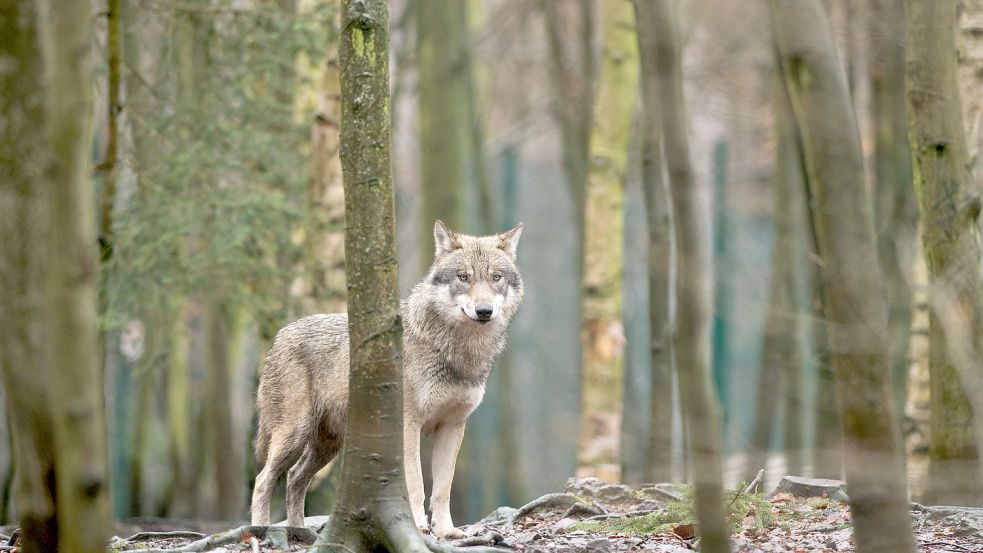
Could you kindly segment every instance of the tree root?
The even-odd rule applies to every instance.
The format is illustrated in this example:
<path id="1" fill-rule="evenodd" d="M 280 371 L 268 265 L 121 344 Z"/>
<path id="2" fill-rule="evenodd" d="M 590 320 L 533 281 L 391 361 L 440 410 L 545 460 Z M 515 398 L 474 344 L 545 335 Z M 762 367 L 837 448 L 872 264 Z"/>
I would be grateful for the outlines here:
<path id="1" fill-rule="evenodd" d="M 307 545 L 313 544 L 317 538 L 316 534 L 308 528 L 260 526 L 252 526 L 246 525 L 224 532 L 211 535 L 177 548 L 157 549 L 140 549 L 141 553 L 200 553 L 220 546 L 243 542 L 247 538 L 263 539 L 284 544 L 288 541 L 297 541 Z M 178 537 L 188 537 L 189 532 L 145 532 L 134 535 L 134 537 L 144 534 L 145 538 Z M 129 543 L 133 536 L 129 539 L 115 538 L 113 545 L 120 543 Z M 173 534 L 184 534 L 177 537 Z"/>
<path id="2" fill-rule="evenodd" d="M 505 543 L 503 537 L 500 533 L 493 531 L 486 531 L 485 533 L 478 535 L 453 541 L 450 545 L 454 547 L 492 546 L 499 545 Z"/>
<path id="3" fill-rule="evenodd" d="M 578 514 L 585 514 L 595 516 L 608 514 L 607 510 L 599 506 L 589 504 L 578 501 L 572 505 L 567 510 L 562 516 L 565 518 Z"/>
<path id="4" fill-rule="evenodd" d="M 434 537 L 427 535 L 421 535 L 431 553 L 504 553 L 514 551 L 510 548 L 506 547 L 497 547 L 490 544 L 486 541 L 480 541 L 474 542 L 474 545 L 470 545 L 472 538 L 466 538 L 462 540 L 458 540 L 451 544 L 444 544 L 437 541 Z M 502 537 L 494 532 L 487 532 L 477 538 L 484 538 L 490 534 L 493 534 L 500 538 Z M 469 545 L 454 545 L 459 542 L 465 542 Z"/>
<path id="5" fill-rule="evenodd" d="M 152 539 L 185 538 L 200 539 L 206 537 L 206 534 L 192 531 L 146 531 L 142 532 L 139 532 L 123 540 L 128 542 Z"/>
<path id="6" fill-rule="evenodd" d="M 505 524 L 510 527 L 521 517 L 541 508 L 569 508 L 578 503 L 583 503 L 577 496 L 569 493 L 549 493 L 522 506 L 506 520 Z"/>
<path id="7" fill-rule="evenodd" d="M 608 513 L 600 514 L 583 519 L 582 522 L 586 522 L 610 519 L 613 518 L 627 518 L 646 515 L 662 511 L 658 509 L 649 509 L 647 510 L 640 510 L 623 513 Z"/>

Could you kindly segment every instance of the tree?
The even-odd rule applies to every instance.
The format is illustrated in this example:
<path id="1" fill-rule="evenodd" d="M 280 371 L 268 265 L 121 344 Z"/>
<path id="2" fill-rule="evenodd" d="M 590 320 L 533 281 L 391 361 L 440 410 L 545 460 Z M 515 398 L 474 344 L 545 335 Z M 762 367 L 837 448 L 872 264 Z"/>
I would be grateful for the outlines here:
<path id="1" fill-rule="evenodd" d="M 587 178 L 585 202 L 582 308 L 583 373 L 581 445 L 594 437 L 587 419 L 598 414 L 616 412 L 620 402 L 622 367 L 621 295 L 623 248 L 622 243 L 624 211 L 623 192 L 632 110 L 637 84 L 637 42 L 633 35 L 634 19 L 631 6 L 627 0 L 606 0 L 602 5 L 602 52 L 597 93 L 594 103 Z M 581 462 L 591 462 L 597 459 L 581 459 Z"/>
<path id="2" fill-rule="evenodd" d="M 913 299 L 911 286 L 918 208 L 912 188 L 911 151 L 908 142 L 908 129 L 904 90 L 904 41 L 898 38 L 905 36 L 905 17 L 903 4 L 892 0 L 873 0 L 870 4 L 871 11 L 868 21 L 870 45 L 870 62 L 869 69 L 871 113 L 874 126 L 875 212 L 878 240 L 878 253 L 886 282 L 889 301 L 890 367 L 896 405 L 903 408 L 909 365 L 909 346 Z"/>
<path id="3" fill-rule="evenodd" d="M 677 29 L 668 0 L 636 1 L 640 32 L 652 35 L 653 46 L 649 53 L 655 54 L 656 83 L 660 103 L 658 108 L 668 170 L 674 227 L 677 244 L 676 291 L 677 323 L 673 344 L 676 354 L 680 392 L 685 417 L 689 420 L 691 458 L 693 466 L 696 512 L 700 526 L 702 550 L 712 552 L 730 551 L 728 525 L 723 511 L 720 418 L 709 367 L 712 293 L 710 215 L 707 192 L 694 177 L 690 159 L 685 103 L 683 98 L 681 56 Z"/>
<path id="4" fill-rule="evenodd" d="M 5 117 L 0 146 L 4 177 L 0 186 L 0 246 L 3 319 L 0 365 L 14 431 L 17 465 L 16 501 L 21 518 L 25 551 L 104 551 L 110 525 L 105 426 L 97 346 L 95 200 L 88 182 L 87 156 L 91 138 L 89 120 L 92 108 L 91 10 L 89 1 L 43 2 L 6 0 L 0 4 L 0 25 L 5 39 L 0 46 L 0 56 L 16 65 L 0 79 Z"/>
<path id="5" fill-rule="evenodd" d="M 871 200 L 865 176 L 858 130 L 843 69 L 838 60 L 826 16 L 819 0 L 801 1 L 769 0 L 781 69 L 804 147 L 805 166 L 821 258 L 824 309 L 844 439 L 846 472 L 858 551 L 914 551 L 898 428 L 889 391 L 887 313 L 879 269 L 869 263 L 876 255 Z"/>
<path id="6" fill-rule="evenodd" d="M 650 407 L 648 417 L 649 433 L 642 470 L 644 482 L 663 482 L 671 479 L 672 413 L 672 381 L 673 367 L 671 314 L 670 307 L 670 283 L 672 266 L 672 208 L 668 185 L 664 177 L 665 163 L 662 150 L 662 118 L 659 94 L 658 47 L 656 29 L 648 26 L 654 23 L 645 0 L 634 0 L 639 54 L 641 100 L 645 116 L 641 120 L 641 175 L 649 239 L 648 258 L 648 284 L 649 292 L 648 313 L 650 325 Z"/>
<path id="7" fill-rule="evenodd" d="M 983 373 L 978 356 L 983 350 L 983 282 L 977 269 L 981 261 L 979 222 L 980 202 L 971 172 L 957 84 L 955 39 L 956 5 L 955 0 L 906 1 L 908 25 L 907 58 L 907 99 L 916 190 L 923 226 L 923 240 L 930 281 L 929 295 L 930 315 L 929 341 L 931 402 L 930 484 L 927 493 L 932 500 L 977 505 L 983 496 L 983 483 L 978 448 L 983 442 L 983 428 L 978 417 L 983 411 Z"/>

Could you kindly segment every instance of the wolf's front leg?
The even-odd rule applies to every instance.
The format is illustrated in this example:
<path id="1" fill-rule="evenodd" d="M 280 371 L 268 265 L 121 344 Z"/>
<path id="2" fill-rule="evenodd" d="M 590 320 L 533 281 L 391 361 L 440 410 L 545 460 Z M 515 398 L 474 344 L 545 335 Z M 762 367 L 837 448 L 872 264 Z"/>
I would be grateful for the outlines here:
<path id="1" fill-rule="evenodd" d="M 436 536 L 456 539 L 464 537 L 464 533 L 455 528 L 450 515 L 449 504 L 449 498 L 457 457 L 462 441 L 465 429 L 465 421 L 444 423 L 438 426 L 433 435 L 433 453 L 432 458 L 433 488 L 430 501 L 431 512 L 433 523 L 432 531 Z"/>
<path id="2" fill-rule="evenodd" d="M 404 469 L 410 506 L 415 523 L 418 528 L 427 528 L 428 524 L 424 507 L 424 488 L 420 456 L 420 448 L 421 426 L 410 414 L 404 414 Z"/>

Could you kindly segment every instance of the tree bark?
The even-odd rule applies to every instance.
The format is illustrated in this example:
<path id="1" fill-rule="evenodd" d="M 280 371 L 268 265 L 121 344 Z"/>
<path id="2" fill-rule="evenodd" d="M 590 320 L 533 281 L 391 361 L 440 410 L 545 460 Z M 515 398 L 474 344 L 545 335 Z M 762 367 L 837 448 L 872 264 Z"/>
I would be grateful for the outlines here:
<path id="1" fill-rule="evenodd" d="M 640 69 L 641 100 L 645 116 L 640 120 L 642 141 L 641 164 L 641 175 L 649 237 L 648 256 L 648 285 L 649 293 L 648 312 L 650 327 L 650 407 L 648 415 L 649 434 L 642 473 L 645 482 L 664 482 L 672 479 L 671 466 L 673 415 L 672 384 L 673 364 L 670 286 L 673 264 L 672 206 L 668 185 L 664 176 L 665 161 L 662 150 L 662 118 L 659 88 L 657 29 L 646 0 L 635 0 Z"/>
<path id="2" fill-rule="evenodd" d="M 981 260 L 979 224 L 980 200 L 971 174 L 957 81 L 955 40 L 956 4 L 954 0 L 907 0 L 908 30 L 907 55 L 907 92 L 916 190 L 923 223 L 923 241 L 929 273 L 931 422 L 930 479 L 926 494 L 931 500 L 976 505 L 983 499 L 983 483 L 978 448 L 983 441 L 983 428 L 978 417 L 983 411 L 983 371 L 979 356 L 983 351 L 983 283 L 978 270 Z"/>
<path id="3" fill-rule="evenodd" d="M 637 41 L 634 35 L 634 17 L 630 3 L 625 0 L 606 0 L 603 4 L 603 44 L 598 88 L 593 111 L 586 193 L 585 234 L 582 276 L 583 280 L 582 362 L 583 370 L 581 450 L 598 435 L 590 421 L 594 417 L 616 416 L 620 408 L 623 367 L 623 332 L 621 324 L 621 296 L 623 253 L 623 190 L 632 112 L 637 86 Z M 613 459 L 580 459 L 589 464 Z"/>
<path id="4" fill-rule="evenodd" d="M 97 347 L 95 200 L 88 185 L 87 153 L 91 137 L 92 82 L 91 55 L 92 14 L 88 0 L 67 1 L 58 3 L 6 0 L 0 4 L 0 27 L 5 38 L 0 45 L 0 55 L 14 66 L 0 81 L 6 123 L 0 133 L 0 153 L 6 177 L 0 186 L 0 281 L 4 316 L 0 363 L 14 429 L 18 468 L 16 500 L 21 517 L 24 551 L 104 551 L 110 523 L 104 413 Z"/>
<path id="5" fill-rule="evenodd" d="M 315 550 L 325 552 L 343 548 L 348 551 L 373 551 L 379 548 L 403 551 L 427 550 L 410 514 L 402 462 L 402 429 L 401 334 L 395 241 L 395 215 L 392 182 L 389 82 L 388 10 L 384 0 L 342 0 L 340 49 L 342 118 L 341 131 L 341 159 L 344 178 L 348 296 L 350 359 L 349 402 L 342 463 L 342 484 L 330 523 L 324 528 Z"/>
<path id="6" fill-rule="evenodd" d="M 839 63 L 827 20 L 820 1 L 769 0 L 782 72 L 804 147 L 804 159 L 819 243 L 827 330 L 844 438 L 847 478 L 857 551 L 914 551 L 899 435 L 889 388 L 887 314 L 879 268 L 869 262 L 877 258 L 871 202 L 866 179 L 858 130 L 843 69 Z"/>
<path id="7" fill-rule="evenodd" d="M 720 417 L 711 379 L 709 362 L 711 329 L 712 281 L 709 191 L 698 183 L 692 170 L 687 133 L 687 120 L 683 91 L 681 54 L 676 23 L 668 0 L 654 0 L 635 3 L 644 28 L 654 33 L 658 92 L 661 99 L 662 132 L 670 185 L 677 250 L 676 288 L 677 326 L 674 340 L 681 396 L 685 415 L 689 421 L 696 508 L 701 534 L 701 550 L 711 552 L 730 551 L 729 527 L 723 512 Z"/>
<path id="8" fill-rule="evenodd" d="M 418 88 L 420 107 L 421 203 L 421 244 L 430 244 L 432 240 L 432 226 L 435 220 L 441 219 L 451 228 L 466 228 L 464 198 L 467 151 L 470 141 L 466 76 L 467 29 L 460 24 L 465 21 L 466 3 L 459 0 L 430 0 L 416 3 Z M 421 256 L 421 271 L 425 272 L 430 262 L 430 256 L 425 254 Z"/>
<path id="9" fill-rule="evenodd" d="M 887 286 L 889 305 L 890 366 L 895 403 L 902 411 L 905 404 L 913 296 L 911 287 L 918 209 L 912 188 L 911 151 L 908 142 L 907 114 L 904 96 L 904 41 L 899 38 L 905 35 L 904 5 L 894 0 L 872 0 L 868 26 L 870 63 L 869 70 L 871 112 L 874 126 L 875 210 L 878 238 L 878 253 Z"/>

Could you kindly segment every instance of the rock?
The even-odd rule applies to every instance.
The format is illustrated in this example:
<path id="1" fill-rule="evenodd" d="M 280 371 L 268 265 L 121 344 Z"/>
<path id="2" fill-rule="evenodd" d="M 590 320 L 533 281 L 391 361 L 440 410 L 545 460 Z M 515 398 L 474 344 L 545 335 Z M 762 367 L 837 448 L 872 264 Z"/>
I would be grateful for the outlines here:
<path id="1" fill-rule="evenodd" d="M 777 487 L 768 497 L 773 497 L 780 493 L 788 493 L 797 498 L 820 497 L 825 497 L 833 501 L 842 502 L 848 501 L 848 497 L 844 489 L 845 482 L 838 480 L 789 476 L 785 476 L 779 483 Z"/>
<path id="2" fill-rule="evenodd" d="M 609 484 L 598 478 L 594 477 L 580 478 L 572 477 L 567 479 L 565 491 L 571 494 L 576 495 L 582 498 L 592 500 L 597 498 L 598 492 L 601 488 Z"/>
<path id="3" fill-rule="evenodd" d="M 330 520 L 330 515 L 320 515 L 318 516 L 308 516 L 304 518 L 304 526 L 311 529 L 318 531 Z M 287 524 L 287 520 L 283 520 L 272 525 L 274 526 L 281 527 L 285 527 Z"/>
<path id="4" fill-rule="evenodd" d="M 497 508 L 475 524 L 486 525 L 495 522 L 508 519 L 519 510 L 515 508 L 506 506 L 502 506 Z"/>
<path id="5" fill-rule="evenodd" d="M 541 538 L 543 536 L 541 534 L 535 531 L 529 531 L 518 534 L 515 539 L 515 543 L 520 544 L 525 544 L 536 540 Z"/>
<path id="6" fill-rule="evenodd" d="M 564 530 L 573 526 L 576 524 L 576 520 L 569 518 L 563 518 L 558 521 L 552 525 L 552 529 L 557 530 Z"/>
<path id="7" fill-rule="evenodd" d="M 596 498 L 602 502 L 609 503 L 621 503 L 634 502 L 636 498 L 630 487 L 622 484 L 607 484 L 600 487 L 596 492 Z"/>
<path id="8" fill-rule="evenodd" d="M 603 538 L 588 542 L 582 551 L 585 553 L 610 553 L 610 545 L 608 540 Z"/>
<path id="9" fill-rule="evenodd" d="M 925 516 L 930 520 L 937 521 L 946 526 L 953 528 L 955 535 L 963 538 L 974 537 L 978 538 L 983 537 L 983 509 L 976 507 L 942 506 L 930 506 L 925 508 Z"/>

